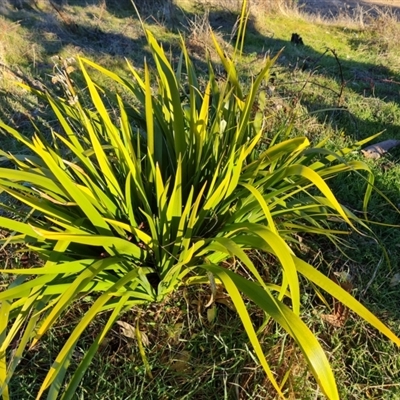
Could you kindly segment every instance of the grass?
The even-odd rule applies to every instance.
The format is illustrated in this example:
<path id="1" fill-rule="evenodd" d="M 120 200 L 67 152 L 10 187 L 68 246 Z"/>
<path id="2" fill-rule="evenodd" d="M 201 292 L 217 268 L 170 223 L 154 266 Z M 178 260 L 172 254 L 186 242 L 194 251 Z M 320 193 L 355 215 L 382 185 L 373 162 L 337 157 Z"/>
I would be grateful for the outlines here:
<path id="1" fill-rule="evenodd" d="M 242 79 L 251 79 L 266 53 L 275 54 L 285 46 L 274 72 L 274 81 L 264 83 L 268 96 L 267 109 L 269 128 L 272 133 L 290 121 L 294 124 L 293 134 L 305 133 L 315 144 L 324 138 L 333 149 L 382 131 L 381 139 L 396 138 L 400 123 L 398 97 L 400 76 L 400 58 L 395 50 L 400 34 L 400 26 L 393 14 L 380 10 L 373 20 L 360 10 L 351 18 L 342 15 L 330 21 L 304 15 L 294 8 L 276 10 L 266 3 L 255 0 L 241 67 Z M 165 304 L 131 312 L 123 317 L 125 322 L 134 326 L 138 317 L 143 336 L 148 338 L 146 352 L 154 379 L 148 378 L 135 340 L 116 325 L 77 392 L 76 399 L 252 399 L 271 398 L 272 390 L 247 345 L 246 336 L 227 299 L 222 299 L 217 305 L 215 317 L 206 307 L 210 292 L 205 286 L 201 291 L 178 293 Z M 59 91 L 57 84 L 50 84 L 57 60 L 83 55 L 123 74 L 125 56 L 140 66 L 147 51 L 137 19 L 128 1 L 64 1 L 51 6 L 49 2 L 24 0 L 19 10 L 4 2 L 0 20 L 0 88 L 4 95 L 0 99 L 0 115 L 29 133 L 30 119 L 41 122 L 49 113 L 9 82 L 16 77 L 37 85 L 39 79 Z M 306 321 L 320 337 L 334 365 L 342 399 L 396 399 L 400 397 L 400 354 L 395 347 L 351 315 L 340 314 L 329 297 L 324 304 L 311 287 L 303 294 L 302 302 Z M 345 250 L 352 257 L 349 262 L 329 244 L 313 237 L 303 237 L 304 257 L 332 274 L 345 274 L 356 296 L 400 335 L 399 285 L 390 286 L 391 277 L 400 272 L 399 228 L 380 225 L 373 226 L 380 245 L 368 237 L 352 235 Z M 209 41 L 208 26 L 217 29 L 219 40 L 229 52 L 236 15 L 224 0 L 210 0 L 207 14 L 202 13 L 203 5 L 182 0 L 172 5 L 172 14 L 160 13 L 157 2 L 152 10 L 144 0 L 138 4 L 146 23 L 176 58 L 178 30 L 184 31 L 199 69 L 203 67 Z M 317 399 L 322 397 L 293 344 L 273 323 L 262 331 L 263 343 L 280 380 L 285 379 L 290 399 Z M 66 334 L 81 316 L 89 299 L 82 299 L 52 332 L 42 344 L 28 353 L 13 381 L 11 389 L 15 399 L 31 399 Z M 400 180 L 399 153 L 395 151 L 386 158 L 369 162 L 375 172 L 377 188 L 397 206 Z M 361 209 L 363 181 L 355 174 L 331 182 L 340 201 L 356 212 Z M 385 224 L 400 225 L 399 212 L 378 194 L 374 193 L 369 211 L 370 220 Z M 16 248 L 8 248 L 2 252 L 3 264 L 11 267 L 27 261 Z M 301 46 L 289 42 L 292 31 L 301 34 L 305 45 Z M 2 149 L 19 152 L 14 142 L 2 137 Z M 336 326 L 325 317 L 335 313 L 346 320 Z M 83 338 L 74 358 L 77 363 L 87 346 Z M 87 331 L 87 338 L 95 336 L 102 320 Z M 277 271 L 272 264 L 269 272 L 272 279 L 278 279 Z M 12 277 L 2 276 L 0 289 Z M 388 253 L 388 259 L 383 258 L 382 244 Z M 350 156 L 357 159 L 363 156 L 357 153 Z M 254 310 L 253 319 L 261 318 Z M 289 368 L 291 375 L 284 375 Z"/>

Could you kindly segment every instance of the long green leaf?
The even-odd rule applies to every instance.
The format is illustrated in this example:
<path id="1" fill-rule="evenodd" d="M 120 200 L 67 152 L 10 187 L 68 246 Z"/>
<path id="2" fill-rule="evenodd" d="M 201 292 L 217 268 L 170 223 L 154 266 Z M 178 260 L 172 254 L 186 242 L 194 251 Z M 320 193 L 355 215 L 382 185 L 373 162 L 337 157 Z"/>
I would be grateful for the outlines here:
<path id="1" fill-rule="evenodd" d="M 64 363 L 73 346 L 75 345 L 82 333 L 100 311 L 103 305 L 111 299 L 118 289 L 122 287 L 132 280 L 136 279 L 138 275 L 138 271 L 134 270 L 128 273 L 105 292 L 98 298 L 85 315 L 74 330 L 65 343 L 63 347 L 57 356 L 52 366 L 43 382 L 38 394 L 37 399 L 39 399 L 43 393 L 52 383 L 64 366 Z"/>
<path id="2" fill-rule="evenodd" d="M 92 344 L 89 349 L 85 354 L 74 374 L 65 391 L 60 400 L 67 400 L 72 399 L 79 384 L 84 375 L 85 372 L 89 366 L 91 361 L 96 354 L 106 335 L 119 317 L 124 306 L 129 298 L 129 294 L 124 296 L 122 296 L 118 303 L 114 308 L 112 313 L 108 319 L 106 324 L 95 340 Z M 55 388 L 54 394 L 54 398 L 56 399 L 60 388 Z"/>
<path id="3" fill-rule="evenodd" d="M 257 338 L 251 333 L 252 325 L 238 291 L 239 289 L 282 326 L 293 338 L 299 346 L 308 362 L 316 380 L 327 397 L 331 400 L 339 400 L 339 395 L 337 389 L 335 380 L 329 363 L 323 350 L 316 338 L 301 319 L 286 306 L 274 298 L 270 293 L 254 283 L 249 281 L 230 271 L 214 265 L 202 268 L 208 269 L 222 281 L 237 308 L 239 307 L 238 312 L 246 328 L 246 332 L 251 334 L 252 344 L 257 346 L 255 349 L 260 362 L 264 365 L 262 361 L 264 357 Z"/>
<path id="4" fill-rule="evenodd" d="M 366 321 L 399 346 L 400 346 L 400 339 L 374 315 L 360 303 L 349 293 L 330 279 L 307 263 L 297 257 L 293 256 L 296 267 L 300 274 L 304 276 L 316 285 L 331 295 L 338 300 L 345 306 L 352 310 Z"/>
<path id="5" fill-rule="evenodd" d="M 230 296 L 241 319 L 251 343 L 259 360 L 276 391 L 283 399 L 284 397 L 282 391 L 275 379 L 263 353 L 261 345 L 258 339 L 249 315 L 243 300 L 239 292 L 237 284 L 233 278 L 234 274 L 215 265 L 211 265 L 202 267 L 215 274 L 220 279 L 227 290 Z"/>
<path id="6" fill-rule="evenodd" d="M 104 222 L 102 217 L 82 192 L 64 170 L 59 167 L 58 163 L 56 163 L 42 143 L 36 136 L 34 142 L 37 153 L 45 161 L 49 168 L 57 178 L 60 183 L 71 196 L 73 199 L 79 206 L 100 233 L 106 233 L 110 232 L 109 228 L 105 222 Z"/>

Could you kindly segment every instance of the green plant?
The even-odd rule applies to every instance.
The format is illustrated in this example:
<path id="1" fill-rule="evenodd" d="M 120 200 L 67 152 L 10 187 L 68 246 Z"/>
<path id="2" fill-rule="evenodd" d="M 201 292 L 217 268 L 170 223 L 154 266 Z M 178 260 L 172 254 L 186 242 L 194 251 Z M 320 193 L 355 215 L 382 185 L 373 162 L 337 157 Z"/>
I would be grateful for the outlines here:
<path id="1" fill-rule="evenodd" d="M 0 296 L 0 382 L 3 399 L 9 399 L 8 383 L 26 348 L 32 348 L 80 297 L 90 294 L 95 301 L 74 329 L 56 358 L 36 398 L 48 390 L 48 398 L 57 398 L 81 334 L 99 313 L 109 312 L 108 321 L 83 358 L 64 390 L 63 399 L 70 399 L 107 333 L 123 312 L 143 303 L 163 301 L 170 293 L 185 285 L 210 284 L 212 297 L 218 284 L 223 285 L 233 301 L 258 358 L 279 395 L 283 396 L 283 389 L 271 373 L 246 306 L 247 299 L 265 311 L 265 319 L 272 317 L 292 336 L 303 352 L 318 383 L 329 399 L 338 399 L 335 381 L 327 359 L 317 339 L 300 318 L 300 274 L 353 310 L 397 344 L 400 340 L 372 314 L 343 289 L 295 255 L 296 235 L 300 233 L 323 234 L 340 245 L 336 236 L 349 230 L 331 228 L 331 218 L 353 228 L 363 222 L 338 203 L 325 181 L 342 172 L 360 170 L 369 174 L 364 206 L 368 203 L 373 178 L 366 165 L 358 161 L 344 162 L 343 157 L 351 148 L 336 154 L 325 150 L 322 145 L 312 148 L 306 138 L 282 139 L 273 137 L 264 149 L 263 92 L 259 90 L 275 60 L 268 60 L 248 89 L 244 91 L 234 64 L 242 49 L 246 23 L 246 5 L 244 1 L 233 60 L 226 56 L 214 38 L 215 48 L 227 73 L 227 81 L 217 81 L 210 61 L 208 83 L 201 84 L 182 40 L 182 54 L 175 72 L 163 50 L 149 31 L 145 33 L 155 63 L 156 93 L 152 89 L 150 67 L 145 63 L 143 77 L 128 63 L 133 80 L 126 79 L 84 58 L 78 59 L 88 92 L 78 92 L 65 69 L 65 99 L 24 87 L 50 104 L 60 125 L 52 130 L 52 139 L 47 140 L 37 127 L 31 140 L 3 122 L 0 127 L 27 148 L 27 154 L 8 154 L 1 150 L 2 158 L 13 164 L 14 168 L 0 168 L 0 189 L 26 206 L 10 210 L 21 219 L 0 217 L 0 226 L 17 233 L 2 242 L 22 243 L 42 257 L 44 266 L 0 271 L 18 276 Z M 112 118 L 102 99 L 102 91 L 92 80 L 87 68 L 92 68 L 116 82 L 137 101 L 129 103 L 116 94 L 118 118 Z M 247 253 L 254 248 L 273 256 L 282 268 L 281 285 L 265 282 Z M 238 263 L 227 263 L 233 257 Z"/>

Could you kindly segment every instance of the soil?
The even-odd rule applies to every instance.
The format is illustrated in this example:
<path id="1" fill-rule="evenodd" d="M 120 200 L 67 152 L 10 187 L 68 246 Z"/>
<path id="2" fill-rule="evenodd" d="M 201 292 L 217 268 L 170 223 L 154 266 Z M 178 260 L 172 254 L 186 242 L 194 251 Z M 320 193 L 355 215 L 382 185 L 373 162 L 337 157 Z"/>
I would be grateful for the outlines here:
<path id="1" fill-rule="evenodd" d="M 400 0 L 345 0 L 347 1 L 339 0 L 300 0 L 299 3 L 302 9 L 308 13 L 317 14 L 326 17 L 334 17 L 341 14 L 351 14 L 361 7 L 364 12 L 375 14 L 377 10 L 388 10 L 400 15 Z"/>

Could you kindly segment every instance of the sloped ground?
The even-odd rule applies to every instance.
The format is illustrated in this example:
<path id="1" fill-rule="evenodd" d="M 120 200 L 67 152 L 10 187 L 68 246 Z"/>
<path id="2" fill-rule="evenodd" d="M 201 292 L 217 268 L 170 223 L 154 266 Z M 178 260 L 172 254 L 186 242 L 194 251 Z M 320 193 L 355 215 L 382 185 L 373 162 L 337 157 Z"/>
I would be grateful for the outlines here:
<path id="1" fill-rule="evenodd" d="M 319 14 L 325 17 L 332 17 L 348 12 L 352 13 L 360 9 L 360 6 L 364 12 L 369 12 L 376 9 L 382 9 L 397 13 L 400 13 L 400 1 L 396 0 L 345 0 L 347 1 L 339 0 L 300 0 L 299 4 L 304 11 L 315 14 Z"/>

